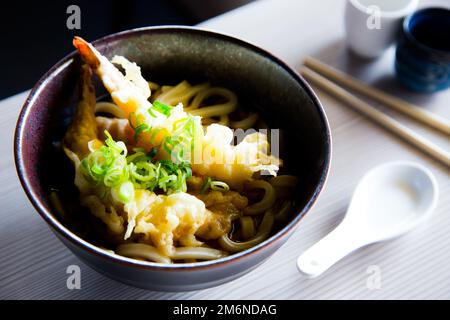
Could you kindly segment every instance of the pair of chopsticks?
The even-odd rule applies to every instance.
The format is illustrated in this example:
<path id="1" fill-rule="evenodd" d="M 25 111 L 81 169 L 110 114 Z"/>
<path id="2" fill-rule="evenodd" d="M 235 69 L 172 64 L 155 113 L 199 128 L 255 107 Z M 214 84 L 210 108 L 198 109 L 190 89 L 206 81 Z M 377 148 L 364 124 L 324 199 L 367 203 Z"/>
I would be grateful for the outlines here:
<path id="1" fill-rule="evenodd" d="M 329 94 L 337 98 L 346 104 L 388 130 L 404 139 L 417 148 L 450 168 L 450 153 L 428 140 L 396 120 L 385 114 L 343 88 L 336 84 L 337 83 L 390 107 L 398 112 L 408 116 L 419 122 L 442 132 L 448 137 L 450 137 L 450 121 L 446 119 L 386 93 L 363 83 L 356 79 L 321 62 L 313 58 L 309 57 L 305 61 L 301 73 L 306 79 Z"/>

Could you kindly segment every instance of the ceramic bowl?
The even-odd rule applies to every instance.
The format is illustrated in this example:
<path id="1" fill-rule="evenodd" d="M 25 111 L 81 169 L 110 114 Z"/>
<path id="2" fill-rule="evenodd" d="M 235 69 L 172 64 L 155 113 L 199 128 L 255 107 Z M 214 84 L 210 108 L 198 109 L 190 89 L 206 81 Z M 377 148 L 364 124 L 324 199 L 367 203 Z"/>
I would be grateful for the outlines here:
<path id="1" fill-rule="evenodd" d="M 287 223 L 278 227 L 270 238 L 251 249 L 217 260 L 204 262 L 168 265 L 141 261 L 120 256 L 102 249 L 94 244 L 96 240 L 86 234 L 81 221 L 75 219 L 82 217 L 91 218 L 79 204 L 77 190 L 73 184 L 73 168 L 58 146 L 71 119 L 78 96 L 77 86 L 80 68 L 80 58 L 75 52 L 64 58 L 48 71 L 32 90 L 24 105 L 17 124 L 15 139 L 15 160 L 19 178 L 28 197 L 38 212 L 56 235 L 75 255 L 92 268 L 112 278 L 134 286 L 155 290 L 178 291 L 201 289 L 221 284 L 246 274 L 267 259 L 286 241 L 315 202 L 324 185 L 330 166 L 331 150 L 330 131 L 324 111 L 317 97 L 303 79 L 283 62 L 266 51 L 251 44 L 227 35 L 189 27 L 153 27 L 127 31 L 112 35 L 93 42 L 100 52 L 110 58 L 115 55 L 122 55 L 141 66 L 145 78 L 159 83 L 174 84 L 184 79 L 194 83 L 207 80 L 213 84 L 229 88 L 237 93 L 241 106 L 258 111 L 271 128 L 281 128 L 284 133 L 284 143 L 280 151 L 289 172 L 298 176 L 300 183 L 295 195 L 295 206 Z M 49 196 L 52 189 L 59 189 L 64 209 L 65 217 L 53 209 Z M 105 90 L 97 80 L 96 85 L 97 96 L 101 96 Z"/>
<path id="2" fill-rule="evenodd" d="M 418 92 L 431 93 L 450 88 L 450 10 L 443 8 L 426 8 L 417 11 L 406 18 L 403 23 L 402 33 L 396 49 L 396 55 L 395 66 L 397 77 L 401 83 L 410 89 Z"/>

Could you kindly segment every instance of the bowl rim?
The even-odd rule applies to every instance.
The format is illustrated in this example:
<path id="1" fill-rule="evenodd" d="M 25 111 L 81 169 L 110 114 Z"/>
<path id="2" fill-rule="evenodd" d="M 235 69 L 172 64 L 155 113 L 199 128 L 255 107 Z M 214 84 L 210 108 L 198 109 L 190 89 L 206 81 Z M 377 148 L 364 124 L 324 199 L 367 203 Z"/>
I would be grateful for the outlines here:
<path id="1" fill-rule="evenodd" d="M 391 10 L 385 10 L 380 9 L 379 14 L 381 18 L 394 19 L 403 17 L 414 11 L 419 4 L 419 0 L 409 0 L 409 2 L 403 6 L 399 8 Z M 364 14 L 370 15 L 370 9 L 371 5 L 365 4 L 360 1 L 362 0 L 350 0 L 351 4 L 357 9 Z M 377 7 L 375 3 L 373 6 Z"/>
<path id="2" fill-rule="evenodd" d="M 229 34 L 206 28 L 172 25 L 167 26 L 155 26 L 132 29 L 109 35 L 93 41 L 93 45 L 106 45 L 111 41 L 122 39 L 134 35 L 153 33 L 165 33 L 178 32 L 214 38 L 244 47 L 271 60 L 292 76 L 314 103 L 326 131 L 325 143 L 326 147 L 323 169 L 316 187 L 312 195 L 303 208 L 297 212 L 295 218 L 280 230 L 261 243 L 249 249 L 218 259 L 200 262 L 177 264 L 166 264 L 139 260 L 126 257 L 107 251 L 88 242 L 71 231 L 53 215 L 31 186 L 22 155 L 23 151 L 22 146 L 25 124 L 29 115 L 30 108 L 46 85 L 50 81 L 62 70 L 73 62 L 77 55 L 76 51 L 71 52 L 59 61 L 45 73 L 32 89 L 22 108 L 17 121 L 14 138 L 14 159 L 17 173 L 21 184 L 28 198 L 43 219 L 57 232 L 57 237 L 61 236 L 77 247 L 111 263 L 118 263 L 129 267 L 160 271 L 184 271 L 205 270 L 216 267 L 224 266 L 242 259 L 247 259 L 263 249 L 273 246 L 284 238 L 288 237 L 296 228 L 301 220 L 312 208 L 325 185 L 330 171 L 332 152 L 332 142 L 330 126 L 322 105 L 318 98 L 304 78 L 279 58 L 262 48 L 250 42 Z"/>

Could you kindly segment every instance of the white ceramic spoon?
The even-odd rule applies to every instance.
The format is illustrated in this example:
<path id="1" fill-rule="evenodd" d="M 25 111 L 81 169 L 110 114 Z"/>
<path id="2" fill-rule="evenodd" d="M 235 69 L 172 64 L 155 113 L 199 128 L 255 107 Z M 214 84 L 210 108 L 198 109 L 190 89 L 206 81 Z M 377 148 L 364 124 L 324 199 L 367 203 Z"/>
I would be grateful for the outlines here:
<path id="1" fill-rule="evenodd" d="M 349 207 L 345 217 L 338 227 L 302 254 L 297 261 L 297 266 L 300 272 L 310 277 L 315 277 L 321 274 L 346 255 L 359 248 L 369 244 L 397 237 L 411 230 L 423 222 L 432 212 L 437 204 L 438 194 L 438 185 L 432 173 L 424 167 L 418 164 L 407 162 L 393 162 L 378 166 L 368 172 L 359 183 L 354 193 Z"/>

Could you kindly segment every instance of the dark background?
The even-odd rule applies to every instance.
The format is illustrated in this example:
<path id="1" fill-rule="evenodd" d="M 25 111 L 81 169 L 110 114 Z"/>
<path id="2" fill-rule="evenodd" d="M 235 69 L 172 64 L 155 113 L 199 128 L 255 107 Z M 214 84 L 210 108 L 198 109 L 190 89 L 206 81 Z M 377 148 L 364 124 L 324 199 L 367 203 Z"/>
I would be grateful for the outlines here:
<path id="1" fill-rule="evenodd" d="M 31 88 L 48 69 L 60 59 L 73 50 L 71 42 L 74 35 L 79 35 L 90 41 L 115 32 L 138 27 L 171 24 L 193 25 L 244 4 L 253 0 L 103 0 L 17 1 L 1 1 L 0 8 L 0 57 L 1 69 L 3 74 L 0 78 L 0 99 L 4 98 Z M 66 26 L 66 21 L 69 16 L 66 12 L 68 6 L 73 4 L 78 5 L 81 10 L 81 30 L 69 30 Z"/>

